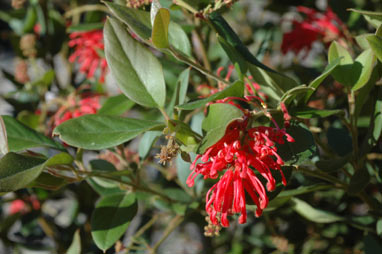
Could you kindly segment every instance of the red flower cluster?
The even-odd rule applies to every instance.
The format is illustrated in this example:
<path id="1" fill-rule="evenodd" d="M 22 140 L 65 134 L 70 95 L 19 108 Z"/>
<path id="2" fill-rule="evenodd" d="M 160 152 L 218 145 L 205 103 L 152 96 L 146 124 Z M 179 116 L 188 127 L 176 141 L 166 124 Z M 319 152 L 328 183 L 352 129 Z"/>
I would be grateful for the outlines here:
<path id="1" fill-rule="evenodd" d="M 87 74 L 87 78 L 93 78 L 97 69 L 100 68 L 100 72 L 101 72 L 99 81 L 103 84 L 107 70 L 107 63 L 105 58 L 99 54 L 104 51 L 103 30 L 92 30 L 94 31 L 82 32 L 74 32 L 70 34 L 70 40 L 68 44 L 69 46 L 74 48 L 74 53 L 69 57 L 69 61 L 73 63 L 77 60 L 80 65 L 80 72 Z"/>
<path id="2" fill-rule="evenodd" d="M 284 54 L 291 50 L 297 54 L 304 49 L 310 50 L 314 42 L 319 40 L 327 44 L 332 41 L 345 35 L 341 29 L 346 26 L 342 22 L 333 11 L 329 8 L 323 13 L 318 12 L 313 9 L 301 6 L 297 6 L 297 11 L 306 15 L 306 18 L 302 21 L 293 20 L 293 30 L 289 32 L 284 34 L 281 49 Z"/>
<path id="3" fill-rule="evenodd" d="M 21 199 L 17 199 L 11 202 L 10 206 L 9 207 L 9 214 L 13 214 L 20 213 L 24 214 L 27 213 L 33 209 L 34 210 L 39 210 L 40 208 L 40 204 L 39 200 L 35 197 L 33 196 L 29 196 L 31 197 L 27 197 L 25 201 Z"/>
<path id="4" fill-rule="evenodd" d="M 276 128 L 261 126 L 251 128 L 249 125 L 249 112 L 236 105 L 231 100 L 231 104 L 236 106 L 243 111 L 245 115 L 243 119 L 232 122 L 228 127 L 224 136 L 215 144 L 207 149 L 203 155 L 197 155 L 190 168 L 192 171 L 187 180 L 188 186 L 193 186 L 195 178 L 200 174 L 207 178 L 215 179 L 219 177 L 219 173 L 226 170 L 219 180 L 208 192 L 206 196 L 206 210 L 210 217 L 212 224 L 216 225 L 220 224 L 225 227 L 229 226 L 228 216 L 235 214 L 240 213 L 239 223 L 245 223 L 247 218 L 245 193 L 248 193 L 257 207 L 255 214 L 257 218 L 268 205 L 268 199 L 265 188 L 259 178 L 260 174 L 267 181 L 266 187 L 268 191 L 273 191 L 277 183 L 271 173 L 271 169 L 275 170 L 279 170 L 282 176 L 282 182 L 286 186 L 286 180 L 281 169 L 284 162 L 277 152 L 276 143 L 283 144 L 285 136 L 288 142 L 294 142 L 294 140 L 284 129 L 280 129 L 274 121 Z M 259 173 L 259 175 L 255 175 L 254 169 Z M 198 163 L 199 158 L 202 162 Z"/>
<path id="5" fill-rule="evenodd" d="M 83 115 L 89 114 L 93 114 L 97 113 L 97 110 L 101 107 L 100 102 L 100 96 L 91 94 L 92 95 L 87 95 L 78 101 L 74 96 L 69 96 L 67 104 L 60 107 L 58 111 L 53 115 L 54 127 L 55 127 L 66 121 L 70 119 L 79 117 Z"/>

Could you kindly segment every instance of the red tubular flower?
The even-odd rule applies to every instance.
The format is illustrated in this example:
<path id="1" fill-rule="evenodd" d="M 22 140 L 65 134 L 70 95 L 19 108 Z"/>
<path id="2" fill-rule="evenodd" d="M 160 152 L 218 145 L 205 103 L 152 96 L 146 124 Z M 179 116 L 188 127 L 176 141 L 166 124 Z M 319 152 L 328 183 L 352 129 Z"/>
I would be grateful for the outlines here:
<path id="1" fill-rule="evenodd" d="M 320 40 L 326 44 L 326 45 L 333 40 L 337 39 L 344 36 L 343 32 L 341 31 L 341 27 L 344 27 L 344 25 L 334 12 L 329 8 L 323 13 L 318 12 L 313 9 L 302 6 L 298 6 L 297 11 L 306 15 L 306 18 L 302 21 L 293 20 L 293 30 L 289 32 L 284 34 L 281 49 L 284 54 L 289 51 L 293 51 L 297 54 L 304 49 L 310 50 L 314 42 Z"/>
<path id="2" fill-rule="evenodd" d="M 66 121 L 70 119 L 79 117 L 83 115 L 90 114 L 96 114 L 98 109 L 101 107 L 100 102 L 100 96 L 91 94 L 77 101 L 75 97 L 70 96 L 68 100 L 68 104 L 60 107 L 53 117 L 54 125 L 53 127 L 55 127 Z"/>
<path id="3" fill-rule="evenodd" d="M 74 48 L 74 53 L 69 57 L 69 61 L 73 62 L 77 61 L 80 65 L 80 72 L 87 74 L 87 78 L 93 78 L 97 69 L 99 68 L 101 73 L 99 81 L 103 84 L 107 70 L 107 63 L 105 58 L 99 55 L 99 52 L 104 50 L 103 34 L 102 30 L 92 30 L 94 31 L 82 32 L 74 32 L 70 34 L 70 40 L 68 44 L 69 46 Z"/>
<path id="4" fill-rule="evenodd" d="M 247 192 L 257 207 L 255 214 L 257 218 L 268 205 L 268 199 L 265 188 L 259 179 L 260 174 L 267 182 L 266 187 L 268 191 L 274 191 L 276 182 L 270 170 L 277 170 L 281 173 L 282 179 L 282 183 L 286 186 L 286 180 L 281 169 L 284 162 L 277 152 L 276 144 L 284 144 L 284 136 L 288 142 L 294 142 L 294 140 L 284 129 L 261 126 L 248 129 L 248 121 L 249 115 L 244 111 L 245 115 L 243 120 L 236 120 L 229 125 L 224 136 L 215 144 L 207 149 L 202 155 L 197 155 L 190 168 L 192 171 L 187 180 L 188 186 L 193 186 L 195 178 L 200 174 L 207 178 L 215 179 L 219 177 L 219 173 L 226 170 L 219 180 L 208 192 L 206 196 L 206 210 L 210 217 L 211 223 L 218 225 L 220 220 L 220 224 L 225 227 L 229 226 L 228 216 L 235 214 L 240 213 L 239 223 L 246 223 L 246 203 L 245 194 Z M 255 169 L 259 174 L 254 174 Z M 198 163 L 199 158 L 202 162 Z"/>

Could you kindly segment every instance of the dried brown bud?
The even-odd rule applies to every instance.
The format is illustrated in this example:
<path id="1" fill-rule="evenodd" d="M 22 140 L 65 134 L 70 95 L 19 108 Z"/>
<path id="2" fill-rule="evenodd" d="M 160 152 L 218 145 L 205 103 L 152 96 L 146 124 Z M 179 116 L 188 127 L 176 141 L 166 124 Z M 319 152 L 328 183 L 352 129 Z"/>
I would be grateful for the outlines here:
<path id="1" fill-rule="evenodd" d="M 205 219 L 207 221 L 208 225 L 204 227 L 204 234 L 206 237 L 210 237 L 219 236 L 220 232 L 220 230 L 223 228 L 220 226 L 220 222 L 218 225 L 214 225 L 211 221 L 209 216 L 206 216 Z"/>
<path id="2" fill-rule="evenodd" d="M 19 9 L 23 7 L 26 1 L 27 0 L 12 0 L 12 3 L 11 4 L 14 9 Z"/>
<path id="3" fill-rule="evenodd" d="M 22 51 L 24 56 L 32 58 L 36 56 L 37 52 L 36 47 L 35 49 L 36 43 L 36 36 L 33 34 L 26 34 L 21 37 L 20 44 L 20 48 Z"/>
<path id="4" fill-rule="evenodd" d="M 155 158 L 159 158 L 159 163 L 164 165 L 168 162 L 171 162 L 173 158 L 175 158 L 177 155 L 180 147 L 179 146 L 176 142 L 174 137 L 172 136 L 166 136 L 166 139 L 168 139 L 168 142 L 166 146 L 161 146 L 161 152 L 155 156 Z"/>

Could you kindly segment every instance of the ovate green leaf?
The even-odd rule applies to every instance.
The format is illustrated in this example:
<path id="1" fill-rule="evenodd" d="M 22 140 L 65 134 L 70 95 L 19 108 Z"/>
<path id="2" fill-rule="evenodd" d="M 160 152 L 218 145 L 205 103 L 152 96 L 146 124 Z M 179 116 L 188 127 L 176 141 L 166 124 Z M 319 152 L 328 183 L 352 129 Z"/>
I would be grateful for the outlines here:
<path id="1" fill-rule="evenodd" d="M 337 58 L 337 59 L 331 61 L 326 67 L 322 74 L 315 79 L 311 82 L 309 83 L 309 87 L 314 88 L 314 90 L 312 91 L 308 91 L 306 95 L 305 96 L 305 102 L 306 104 L 314 92 L 325 79 L 328 75 L 330 75 L 336 67 L 340 64 L 341 58 Z"/>
<path id="2" fill-rule="evenodd" d="M 153 24 L 152 33 L 152 41 L 154 45 L 158 48 L 167 48 L 169 45 L 168 34 L 170 19 L 170 14 L 169 10 L 164 8 L 160 8 L 156 13 Z"/>
<path id="3" fill-rule="evenodd" d="M 235 120 L 239 119 L 243 116 L 243 112 L 235 106 L 228 104 L 219 103 L 217 104 L 213 104 L 209 107 L 209 111 L 207 116 L 204 120 L 202 126 L 205 131 L 207 131 L 206 135 L 203 139 L 198 149 L 198 153 L 203 153 L 207 148 L 213 145 L 221 139 L 224 135 L 229 124 Z"/>
<path id="4" fill-rule="evenodd" d="M 353 85 L 353 80 L 352 75 L 353 75 L 352 71 L 353 61 L 351 56 L 347 50 L 342 46 L 335 41 L 334 41 L 329 48 L 328 61 L 330 65 L 332 63 L 339 60 L 336 59 L 341 58 L 340 62 L 336 68 L 332 71 L 332 76 L 333 76 L 335 80 L 344 85 L 350 87 Z M 355 74 L 358 75 L 358 73 Z"/>
<path id="5" fill-rule="evenodd" d="M 292 198 L 294 205 L 293 209 L 302 216 L 308 220 L 318 223 L 331 223 L 345 220 L 344 218 L 327 211 L 317 209 L 313 207 L 306 202 L 300 199 L 296 198 Z"/>
<path id="6" fill-rule="evenodd" d="M 86 149 L 97 150 L 113 147 L 128 141 L 140 134 L 151 129 L 162 126 L 162 124 L 157 122 L 145 120 L 102 115 L 87 115 L 77 118 L 68 120 L 55 128 L 53 134 L 58 136 L 66 143 L 70 145 Z"/>
<path id="7" fill-rule="evenodd" d="M 152 107 L 163 107 L 166 95 L 166 90 L 162 67 L 160 63 L 152 53 L 140 43 L 133 39 L 124 26 L 118 20 L 109 18 L 105 24 L 104 33 L 106 58 L 111 71 L 123 93 L 133 101 L 143 106 Z"/>
<path id="8" fill-rule="evenodd" d="M 106 99 L 102 106 L 98 111 L 97 114 L 108 115 L 112 115 L 117 116 L 121 115 L 127 111 L 134 106 L 135 103 L 127 98 L 124 94 L 120 94 L 120 95 L 113 96 Z"/>
<path id="9" fill-rule="evenodd" d="M 77 229 L 74 235 L 72 243 L 66 253 L 67 254 L 81 254 L 81 246 L 80 231 L 78 230 Z"/>
<path id="10" fill-rule="evenodd" d="M 366 37 L 367 40 L 370 45 L 371 48 L 378 59 L 382 62 L 382 38 L 376 35 L 370 35 Z"/>
<path id="11" fill-rule="evenodd" d="M 7 134 L 9 151 L 14 152 L 21 151 L 29 148 L 40 147 L 47 147 L 62 150 L 65 148 L 58 143 L 42 134 L 24 125 L 15 119 L 10 116 L 2 116 L 6 128 Z"/>
<path id="12" fill-rule="evenodd" d="M 120 193 L 102 197 L 96 206 L 91 218 L 91 232 L 94 242 L 101 250 L 105 251 L 111 247 L 126 231 L 131 221 L 137 213 L 137 205 L 135 195 L 131 194 Z"/>
<path id="13" fill-rule="evenodd" d="M 355 79 L 354 83 L 352 86 L 352 90 L 355 91 L 359 90 L 361 88 L 365 85 L 366 85 L 370 78 L 373 70 L 374 59 L 375 59 L 372 49 L 368 49 L 363 52 L 356 58 L 352 68 L 352 72 L 355 73 L 359 73 L 359 74 Z"/>
<path id="14" fill-rule="evenodd" d="M 151 32 L 150 13 L 137 9 L 132 8 L 128 8 L 125 6 L 105 1 L 104 4 L 110 9 L 114 16 L 118 18 L 122 22 L 126 24 L 134 33 L 144 40 L 148 40 L 151 36 Z"/>

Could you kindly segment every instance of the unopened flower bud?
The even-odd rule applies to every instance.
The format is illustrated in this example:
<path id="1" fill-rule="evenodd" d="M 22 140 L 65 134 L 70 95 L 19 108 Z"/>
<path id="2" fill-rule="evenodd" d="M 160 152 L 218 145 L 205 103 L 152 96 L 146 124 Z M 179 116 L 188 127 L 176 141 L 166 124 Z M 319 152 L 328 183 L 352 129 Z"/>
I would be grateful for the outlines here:
<path id="1" fill-rule="evenodd" d="M 14 9 L 19 9 L 23 7 L 26 1 L 24 0 L 12 0 L 12 3 L 11 4 Z"/>
<path id="2" fill-rule="evenodd" d="M 27 83 L 30 79 L 27 72 L 28 70 L 28 66 L 26 61 L 21 59 L 16 61 L 14 72 L 15 74 L 15 80 L 20 83 Z"/>
<path id="3" fill-rule="evenodd" d="M 21 49 L 24 56 L 32 58 L 36 56 L 37 55 L 37 51 L 35 47 L 36 45 L 36 36 L 33 34 L 26 34 L 21 37 L 20 44 L 20 49 Z"/>

